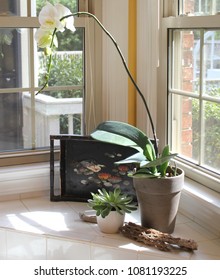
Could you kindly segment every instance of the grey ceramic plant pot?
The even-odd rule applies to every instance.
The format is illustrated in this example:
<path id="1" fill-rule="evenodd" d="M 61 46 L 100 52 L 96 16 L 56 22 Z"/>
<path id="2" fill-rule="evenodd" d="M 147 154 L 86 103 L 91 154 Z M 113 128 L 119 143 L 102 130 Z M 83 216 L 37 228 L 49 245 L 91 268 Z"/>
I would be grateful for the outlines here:
<path id="1" fill-rule="evenodd" d="M 176 218 L 178 210 L 180 197 L 184 184 L 184 172 L 182 169 L 178 169 L 177 171 L 179 175 L 174 177 L 149 179 L 143 178 L 133 178 L 134 187 L 136 192 L 137 197 L 140 210 L 141 222 L 142 226 L 149 228 L 153 228 L 162 232 L 171 233 L 174 231 Z"/>

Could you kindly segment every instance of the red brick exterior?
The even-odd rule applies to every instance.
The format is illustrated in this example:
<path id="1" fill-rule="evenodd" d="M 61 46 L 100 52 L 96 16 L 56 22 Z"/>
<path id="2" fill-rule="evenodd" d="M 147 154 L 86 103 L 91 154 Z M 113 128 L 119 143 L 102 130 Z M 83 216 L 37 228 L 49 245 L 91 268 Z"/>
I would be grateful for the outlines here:
<path id="1" fill-rule="evenodd" d="M 182 67 L 182 90 L 191 92 L 193 90 L 192 86 L 193 74 L 193 52 L 192 54 L 193 48 L 194 36 L 191 31 L 185 31 L 183 39 L 183 61 L 184 63 Z M 192 102 L 190 98 L 184 97 L 182 99 L 182 116 L 181 147 L 181 154 L 187 157 L 192 157 Z M 185 7 L 184 11 L 185 13 L 189 12 L 193 12 L 194 1 L 190 0 L 185 0 Z"/>

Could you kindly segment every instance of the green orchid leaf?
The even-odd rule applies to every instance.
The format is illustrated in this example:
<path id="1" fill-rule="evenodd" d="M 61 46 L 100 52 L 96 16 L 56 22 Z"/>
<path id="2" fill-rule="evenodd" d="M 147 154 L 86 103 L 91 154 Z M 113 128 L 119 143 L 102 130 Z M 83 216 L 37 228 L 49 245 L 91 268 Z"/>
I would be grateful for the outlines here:
<path id="1" fill-rule="evenodd" d="M 138 169 L 134 172 L 132 174 L 132 172 L 127 175 L 133 178 L 155 178 L 160 177 L 160 173 L 158 171 L 157 173 L 157 168 L 153 169 L 155 168 L 142 168 Z"/>
<path id="2" fill-rule="evenodd" d="M 150 161 L 146 160 L 143 160 L 140 164 L 140 168 L 144 168 Z"/>
<path id="3" fill-rule="evenodd" d="M 122 164 L 136 163 L 140 163 L 146 159 L 142 152 L 139 152 L 125 159 L 115 162 L 115 164 L 119 165 Z"/>
<path id="4" fill-rule="evenodd" d="M 161 177 L 165 177 L 167 168 L 169 164 L 169 160 L 166 161 L 160 165 L 159 170 L 160 168 Z M 163 158 L 170 155 L 170 149 L 168 144 L 167 146 L 165 146 L 162 152 L 162 158 Z"/>
<path id="5" fill-rule="evenodd" d="M 178 155 L 176 154 L 178 153 L 173 153 L 175 154 L 171 154 L 167 156 L 162 156 L 158 158 L 153 161 L 149 161 L 147 164 L 142 166 L 143 169 L 143 167 L 147 168 L 159 166 L 164 163 L 168 161 Z"/>
<path id="6" fill-rule="evenodd" d="M 149 161 L 152 161 L 156 159 L 155 149 L 154 148 L 151 142 L 149 143 L 147 143 L 146 146 L 144 150 L 144 154 Z"/>
<path id="7" fill-rule="evenodd" d="M 114 121 L 107 121 L 98 125 L 98 126 L 95 131 L 91 133 L 91 137 L 97 140 L 127 146 L 132 146 L 136 147 L 137 144 L 143 151 L 146 147 L 146 145 L 151 143 L 147 136 L 142 131 L 137 128 L 126 123 Z"/>

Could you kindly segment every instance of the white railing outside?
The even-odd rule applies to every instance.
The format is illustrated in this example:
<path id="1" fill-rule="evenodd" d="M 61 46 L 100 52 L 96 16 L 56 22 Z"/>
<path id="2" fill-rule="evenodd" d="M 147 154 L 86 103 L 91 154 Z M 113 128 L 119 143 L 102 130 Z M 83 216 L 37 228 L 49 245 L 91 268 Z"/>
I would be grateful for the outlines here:
<path id="1" fill-rule="evenodd" d="M 83 131 L 83 124 L 82 120 L 83 108 L 83 98 L 66 98 L 58 99 L 50 96 L 39 94 L 35 98 L 35 128 L 36 134 L 35 147 L 45 147 L 50 145 L 50 135 L 53 134 L 53 135 L 60 134 L 60 115 L 68 115 L 68 134 L 73 134 L 73 114 L 81 114 L 81 131 Z M 31 134 L 32 136 L 31 129 L 33 127 L 32 120 L 31 116 L 33 108 L 31 108 L 31 97 L 29 93 L 24 93 L 23 98 L 23 130 L 24 148 L 30 148 Z"/>

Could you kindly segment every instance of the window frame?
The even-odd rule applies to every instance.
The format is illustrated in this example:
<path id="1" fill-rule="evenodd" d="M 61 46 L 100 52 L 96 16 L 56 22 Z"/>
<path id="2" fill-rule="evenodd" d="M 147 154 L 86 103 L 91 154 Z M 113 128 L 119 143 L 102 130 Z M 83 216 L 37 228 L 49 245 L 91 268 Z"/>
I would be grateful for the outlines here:
<path id="1" fill-rule="evenodd" d="M 200 16 L 177 16 L 177 0 L 175 5 L 171 9 L 169 5 L 172 5 L 173 1 L 171 0 L 169 2 L 161 1 L 161 13 L 160 54 L 160 65 L 158 69 L 158 87 L 161 91 L 158 91 L 157 119 L 157 125 L 158 137 L 160 140 L 160 145 L 164 146 L 169 140 L 170 131 L 168 131 L 169 112 L 168 91 L 168 80 L 170 76 L 168 72 L 169 66 L 168 68 L 169 49 L 161 46 L 169 46 L 169 30 L 174 28 L 185 29 L 190 29 L 203 28 L 211 29 L 220 28 L 220 15 Z M 178 166 L 183 168 L 187 177 L 204 185 L 220 193 L 219 183 L 220 175 L 207 171 L 205 169 L 192 164 L 187 161 L 177 157 L 176 162 Z"/>
<path id="2" fill-rule="evenodd" d="M 94 58 L 93 54 L 94 50 L 95 38 L 94 34 L 95 32 L 95 24 L 93 19 L 86 17 L 75 17 L 74 23 L 76 27 L 83 27 L 85 31 L 84 34 L 85 53 L 84 70 L 85 83 L 86 103 L 84 100 L 83 111 L 84 118 L 83 122 L 87 124 L 85 130 L 84 128 L 83 134 L 86 134 L 88 129 L 93 126 L 90 119 L 86 114 L 88 105 L 91 101 L 93 95 L 90 93 L 95 91 L 95 85 L 92 79 L 93 74 L 95 70 L 94 63 Z M 49 162 L 50 152 L 49 148 L 50 147 L 46 148 L 4 152 L 0 152 L 0 167 L 5 166 L 9 166 L 42 162 Z M 32 17 L 28 16 L 26 17 L 20 16 L 0 16 L 0 28 L 29 28 L 33 30 L 30 33 L 30 44 L 34 44 L 34 29 L 39 27 L 38 17 L 34 16 Z M 33 87 L 35 86 L 31 84 L 29 88 L 4 89 L 0 89 L 0 94 L 7 92 L 14 91 L 22 91 L 28 90 L 32 94 L 32 98 L 34 97 L 34 93 L 40 88 Z M 79 2 L 79 11 L 88 11 L 88 0 L 84 0 Z M 34 56 L 30 60 L 30 71 L 34 69 Z M 59 156 L 59 148 L 55 153 L 57 159 Z M 98 109 L 94 108 L 94 111 L 99 111 Z M 28 15 L 30 15 L 30 11 L 28 11 Z"/>

